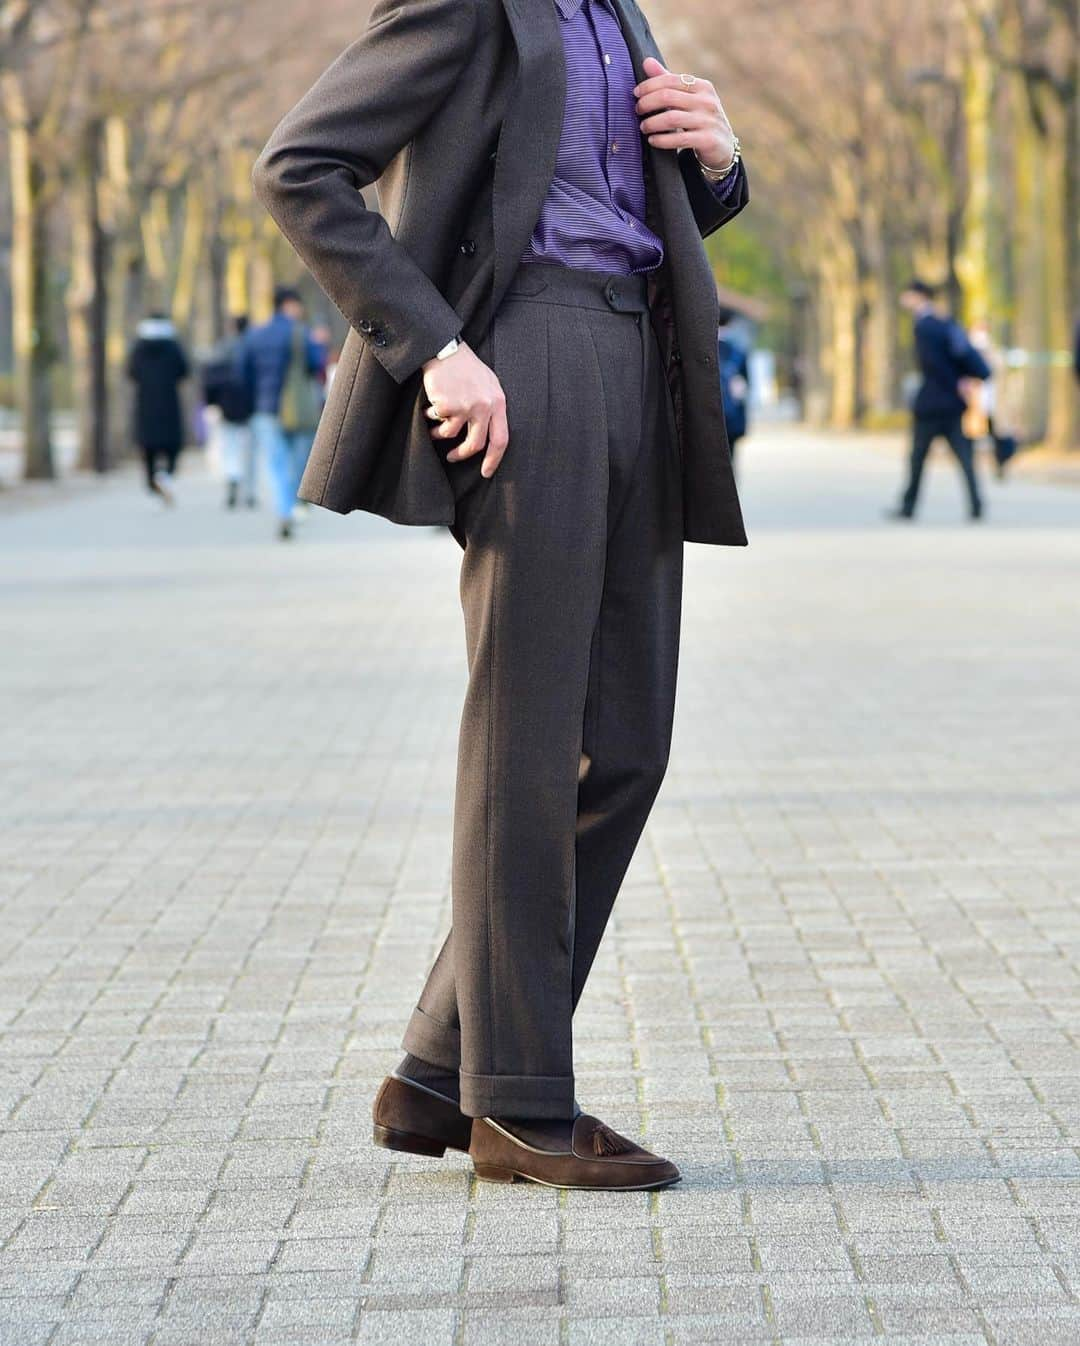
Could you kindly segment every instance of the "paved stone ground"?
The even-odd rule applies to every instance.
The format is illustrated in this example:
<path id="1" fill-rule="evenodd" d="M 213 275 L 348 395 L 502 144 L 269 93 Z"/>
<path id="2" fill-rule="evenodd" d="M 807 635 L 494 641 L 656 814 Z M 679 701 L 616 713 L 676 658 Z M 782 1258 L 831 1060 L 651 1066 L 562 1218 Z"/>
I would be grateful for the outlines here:
<path id="1" fill-rule="evenodd" d="M 579 1093 L 589 1107 L 680 1160 L 686 1181 L 663 1195 L 598 1196 L 476 1184 L 466 1160 L 394 1159 L 368 1144 L 368 1106 L 446 919 L 450 777 L 463 668 L 454 546 L 444 535 L 319 516 L 289 548 L 271 542 L 265 515 L 225 516 L 213 482 L 189 475 L 176 513 L 159 513 L 127 478 L 0 520 L 2 836 L 0 873 L 0 1343 L 207 1345 L 632 1346 L 772 1342 L 1049 1346 L 1080 1341 L 1080 1058 L 1077 1053 L 1080 868 L 1080 492 L 1022 483 L 992 491 L 988 526 L 963 526 L 952 467 L 935 463 L 925 523 L 910 529 L 878 522 L 899 465 L 875 447 L 784 430 L 748 445 L 744 477 L 755 544 L 745 553 L 692 548 L 679 731 L 672 769 L 579 1017 Z"/>

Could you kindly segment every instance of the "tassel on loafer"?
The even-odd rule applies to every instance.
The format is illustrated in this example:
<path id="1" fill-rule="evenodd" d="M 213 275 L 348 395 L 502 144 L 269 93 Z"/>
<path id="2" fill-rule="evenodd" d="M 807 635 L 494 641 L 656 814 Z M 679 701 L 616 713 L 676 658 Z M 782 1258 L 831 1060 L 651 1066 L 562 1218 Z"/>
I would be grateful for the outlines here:
<path id="1" fill-rule="evenodd" d="M 377 1094 L 373 1107 L 373 1140 L 376 1145 L 387 1149 L 432 1157 L 442 1157 L 448 1148 L 468 1152 L 470 1144 L 472 1120 L 462 1114 L 456 1102 L 424 1086 L 391 1074 L 384 1081 Z"/>
<path id="2" fill-rule="evenodd" d="M 521 1179 L 549 1186 L 574 1189 L 639 1191 L 665 1188 L 681 1180 L 676 1165 L 647 1151 L 590 1115 L 580 1113 L 573 1124 L 570 1148 L 541 1149 L 520 1139 L 506 1126 L 491 1117 L 473 1121 L 470 1152 L 478 1178 L 506 1184 Z"/>

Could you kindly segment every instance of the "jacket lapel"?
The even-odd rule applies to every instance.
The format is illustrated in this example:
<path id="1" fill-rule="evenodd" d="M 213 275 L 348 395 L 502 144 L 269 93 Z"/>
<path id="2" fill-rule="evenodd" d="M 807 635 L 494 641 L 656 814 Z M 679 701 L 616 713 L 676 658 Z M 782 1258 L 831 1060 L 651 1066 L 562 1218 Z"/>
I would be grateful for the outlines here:
<path id="1" fill-rule="evenodd" d="M 502 0 L 517 51 L 518 67 L 512 96 L 500 136 L 495 169 L 493 215 L 495 247 L 494 309 L 498 308 L 530 240 L 555 170 L 565 108 L 566 86 L 565 59 L 554 0 Z"/>
<path id="2" fill-rule="evenodd" d="M 643 63 L 645 58 L 651 56 L 657 59 L 662 59 L 646 19 L 634 0 L 610 0 L 619 18 L 623 33 L 631 54 L 638 80 L 644 79 Z"/>

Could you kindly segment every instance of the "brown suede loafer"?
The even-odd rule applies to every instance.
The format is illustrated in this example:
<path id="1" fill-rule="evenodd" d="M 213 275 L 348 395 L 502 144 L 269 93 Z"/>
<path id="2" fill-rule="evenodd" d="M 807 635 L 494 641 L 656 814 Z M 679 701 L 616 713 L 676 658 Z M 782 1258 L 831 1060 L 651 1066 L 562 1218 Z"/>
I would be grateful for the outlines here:
<path id="1" fill-rule="evenodd" d="M 388 1149 L 441 1158 L 448 1147 L 467 1152 L 470 1145 L 471 1119 L 462 1114 L 456 1102 L 424 1086 L 391 1074 L 384 1081 L 377 1094 L 373 1108 L 373 1138 L 376 1145 Z"/>
<path id="2" fill-rule="evenodd" d="M 507 1127 L 490 1117 L 473 1121 L 470 1152 L 478 1178 L 507 1183 L 519 1178 L 553 1187 L 595 1190 L 650 1190 L 666 1187 L 680 1180 L 680 1173 L 673 1163 L 648 1152 L 587 1114 L 579 1114 L 573 1125 L 570 1149 L 541 1149 L 516 1137 Z"/>

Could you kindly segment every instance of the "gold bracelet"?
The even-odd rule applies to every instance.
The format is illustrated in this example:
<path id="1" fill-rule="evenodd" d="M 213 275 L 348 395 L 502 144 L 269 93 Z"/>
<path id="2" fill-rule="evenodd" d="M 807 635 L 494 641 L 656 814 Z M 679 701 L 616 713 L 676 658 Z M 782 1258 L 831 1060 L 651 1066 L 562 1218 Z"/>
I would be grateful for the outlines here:
<path id="1" fill-rule="evenodd" d="M 741 162 L 741 144 L 739 138 L 735 135 L 733 158 L 731 164 L 726 168 L 722 170 L 713 169 L 703 162 L 695 150 L 695 157 L 702 172 L 708 181 L 715 183 L 723 182 L 732 175 Z"/>

